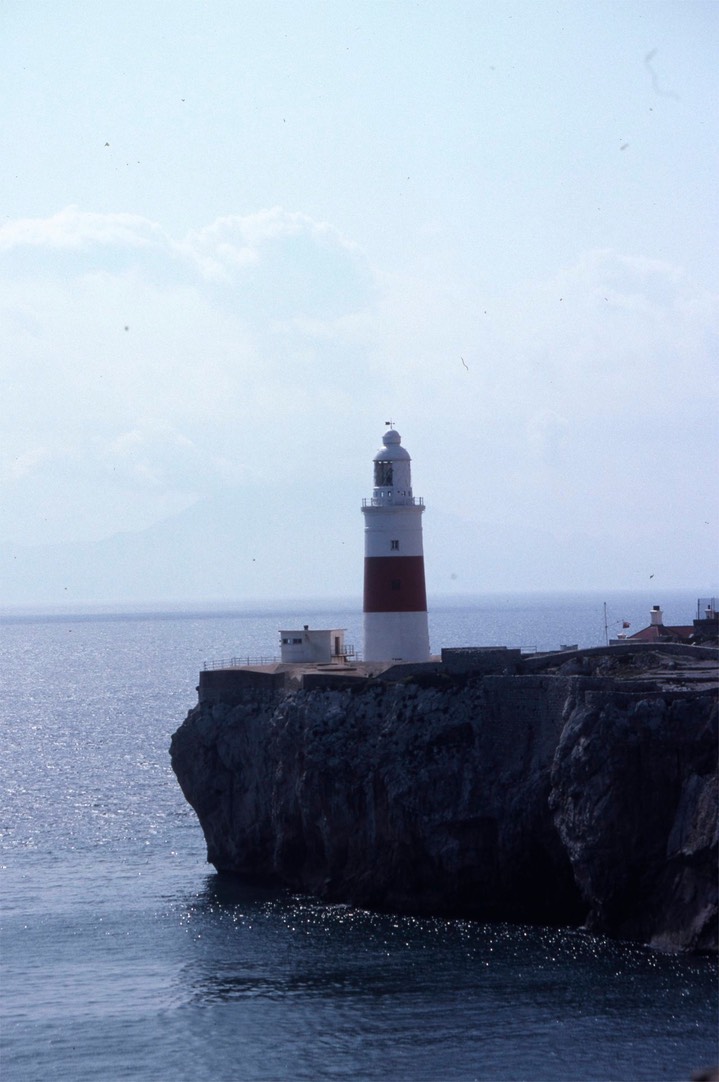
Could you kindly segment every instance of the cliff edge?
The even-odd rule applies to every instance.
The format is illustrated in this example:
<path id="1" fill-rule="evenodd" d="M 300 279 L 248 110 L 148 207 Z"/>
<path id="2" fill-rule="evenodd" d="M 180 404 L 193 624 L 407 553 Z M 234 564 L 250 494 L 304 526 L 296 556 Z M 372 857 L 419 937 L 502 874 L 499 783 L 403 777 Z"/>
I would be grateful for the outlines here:
<path id="1" fill-rule="evenodd" d="M 717 734 L 716 651 L 630 651 L 626 647 L 561 655 L 512 664 L 511 671 L 488 672 L 470 663 L 399 667 L 377 678 L 365 677 L 336 682 L 330 675 L 306 681 L 304 688 L 292 689 L 288 681 L 223 674 L 218 693 L 204 695 L 171 739 L 171 762 L 185 796 L 198 815 L 207 842 L 208 858 L 220 872 L 273 879 L 332 900 L 386 910 L 500 920 L 583 925 L 594 931 L 670 949 L 717 950 Z"/>

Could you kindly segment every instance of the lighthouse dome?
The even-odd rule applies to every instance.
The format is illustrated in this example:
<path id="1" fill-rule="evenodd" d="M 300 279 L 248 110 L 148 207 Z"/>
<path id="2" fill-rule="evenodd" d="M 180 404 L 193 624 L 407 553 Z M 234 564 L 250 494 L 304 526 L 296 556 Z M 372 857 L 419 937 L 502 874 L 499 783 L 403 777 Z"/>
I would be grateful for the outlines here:
<path id="1" fill-rule="evenodd" d="M 411 456 L 401 445 L 401 436 L 396 430 L 391 429 L 384 433 L 383 440 L 384 447 L 375 454 L 373 461 L 410 461 Z"/>

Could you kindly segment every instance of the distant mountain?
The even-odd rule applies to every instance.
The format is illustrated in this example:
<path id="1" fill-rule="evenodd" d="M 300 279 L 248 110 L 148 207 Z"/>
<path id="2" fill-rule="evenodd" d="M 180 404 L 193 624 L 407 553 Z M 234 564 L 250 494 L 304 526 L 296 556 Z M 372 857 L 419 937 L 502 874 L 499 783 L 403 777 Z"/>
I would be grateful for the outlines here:
<path id="1" fill-rule="evenodd" d="M 108 601 L 128 602 L 361 597 L 363 574 L 363 524 L 358 501 L 340 502 L 332 491 L 321 505 L 297 490 L 233 491 L 202 500 L 190 508 L 141 531 L 120 533 L 99 542 L 29 546 L 0 543 L 0 605 Z M 424 540 L 428 595 L 551 590 L 576 591 L 609 588 L 668 588 L 682 585 L 681 576 L 662 574 L 660 554 L 649 551 L 639 538 L 630 547 L 623 538 L 594 538 L 578 535 L 559 537 L 538 528 L 468 521 L 429 507 L 424 517 Z M 694 580 L 691 566 L 687 565 L 685 582 Z"/>
<path id="2" fill-rule="evenodd" d="M 329 507 L 322 509 L 322 529 L 309 532 L 298 524 L 308 516 L 297 497 L 284 494 L 260 502 L 254 492 L 232 493 L 203 500 L 182 512 L 141 531 L 119 533 L 101 541 L 24 546 L 0 543 L 0 604 L 80 602 L 102 600 L 265 598 L 275 596 L 301 597 L 319 592 L 325 596 L 361 593 L 362 525 L 358 511 L 338 512 Z"/>

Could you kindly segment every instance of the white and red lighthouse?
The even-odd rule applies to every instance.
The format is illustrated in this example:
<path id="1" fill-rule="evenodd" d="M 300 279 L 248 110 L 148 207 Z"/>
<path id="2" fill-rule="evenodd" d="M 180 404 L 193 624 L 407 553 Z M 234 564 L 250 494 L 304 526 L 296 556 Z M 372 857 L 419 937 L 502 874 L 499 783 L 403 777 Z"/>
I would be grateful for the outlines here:
<path id="1" fill-rule="evenodd" d="M 424 507 L 422 499 L 412 496 L 410 455 L 401 445 L 401 435 L 391 427 L 383 436 L 383 448 L 374 455 L 374 484 L 372 498 L 363 500 L 362 510 L 365 522 L 364 599 L 364 659 L 370 661 L 425 661 L 429 659 L 429 639 L 421 520 Z"/>

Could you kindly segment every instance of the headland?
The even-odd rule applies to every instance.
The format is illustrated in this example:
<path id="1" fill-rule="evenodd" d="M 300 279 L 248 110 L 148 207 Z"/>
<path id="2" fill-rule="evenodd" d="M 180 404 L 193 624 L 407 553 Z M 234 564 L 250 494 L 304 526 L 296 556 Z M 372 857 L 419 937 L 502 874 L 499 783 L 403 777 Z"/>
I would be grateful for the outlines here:
<path id="1" fill-rule="evenodd" d="M 717 948 L 717 648 L 677 643 L 630 643 L 532 656 L 501 648 L 448 650 L 429 662 L 398 664 L 261 665 L 203 670 L 196 704 L 171 740 L 172 765 L 187 799 L 195 810 L 207 840 L 208 858 L 221 873 L 273 881 L 338 902 L 408 913 L 461 916 L 474 919 L 572 925 L 665 949 L 708 951 Z"/>

